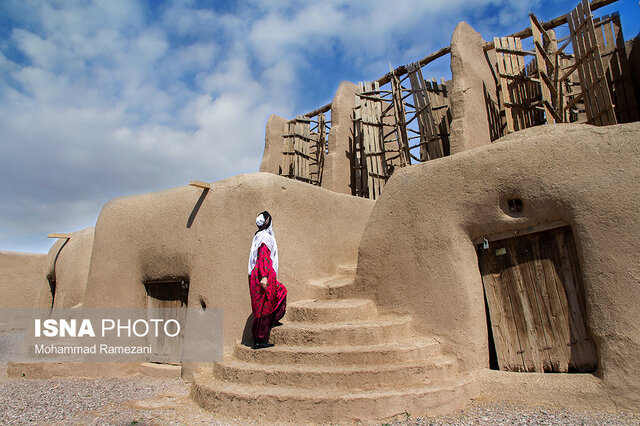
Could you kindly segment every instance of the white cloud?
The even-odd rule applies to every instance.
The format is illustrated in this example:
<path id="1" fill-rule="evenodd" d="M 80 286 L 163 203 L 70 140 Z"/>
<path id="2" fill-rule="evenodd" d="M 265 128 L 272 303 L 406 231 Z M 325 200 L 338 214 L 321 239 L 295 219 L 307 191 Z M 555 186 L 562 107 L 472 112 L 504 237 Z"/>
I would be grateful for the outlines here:
<path id="1" fill-rule="evenodd" d="M 12 249 L 20 234 L 70 230 L 91 225 L 103 203 L 113 196 L 149 191 L 183 184 L 192 178 L 214 180 L 242 172 L 256 171 L 261 159 L 265 122 L 271 112 L 289 117 L 302 112 L 299 105 L 322 104 L 334 94 L 319 92 L 317 87 L 336 87 L 341 79 L 374 79 L 387 72 L 389 62 L 396 66 L 416 60 L 449 43 L 453 28 L 460 19 L 477 19 L 491 4 L 501 8 L 490 28 L 501 36 L 507 28 L 527 26 L 527 10 L 539 5 L 540 0 L 513 3 L 500 0 L 481 0 L 470 4 L 465 0 L 442 0 L 427 2 L 374 0 L 367 2 L 325 1 L 251 0 L 229 5 L 228 10 L 209 10 L 196 1 L 176 0 L 157 5 L 130 0 L 71 1 L 51 0 L 8 0 L 0 4 L 0 13 L 8 17 L 11 28 L 0 28 L 8 37 L 0 42 L 0 201 L 4 208 L 0 217 L 0 249 Z M 433 66 L 434 77 L 447 71 L 448 63 Z M 46 249 L 46 239 L 35 249 Z"/>

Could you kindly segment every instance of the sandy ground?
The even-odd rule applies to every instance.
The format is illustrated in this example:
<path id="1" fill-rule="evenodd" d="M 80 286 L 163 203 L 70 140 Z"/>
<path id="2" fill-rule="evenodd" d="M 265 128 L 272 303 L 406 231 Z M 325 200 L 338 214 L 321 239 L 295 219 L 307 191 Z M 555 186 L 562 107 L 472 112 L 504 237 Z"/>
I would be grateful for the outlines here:
<path id="1" fill-rule="evenodd" d="M 39 424 L 134 425 L 171 424 L 264 424 L 260 422 L 241 421 L 222 417 L 202 409 L 189 399 L 189 384 L 180 379 L 160 379 L 143 376 L 125 378 L 24 380 L 3 378 L 0 382 L 0 424 L 19 424 L 32 423 Z M 484 402 L 479 400 L 460 412 L 434 418 L 420 418 L 403 413 L 391 418 L 382 420 L 379 424 L 412 425 L 432 424 L 487 425 L 506 424 L 510 425 L 541 424 L 567 425 L 640 424 L 640 414 L 636 414 L 617 411 L 585 409 L 567 409 L 500 402 Z"/>
<path id="2" fill-rule="evenodd" d="M 0 334 L 0 424 L 164 425 L 169 424 L 270 424 L 221 417 L 198 406 L 189 398 L 190 384 L 182 379 L 162 379 L 143 376 L 92 379 L 68 378 L 33 380 L 6 378 L 6 364 L 21 336 L 11 333 Z M 509 375 L 488 371 L 480 376 L 480 387 L 486 390 L 469 406 L 461 411 L 433 418 L 416 417 L 416 413 L 402 413 L 381 421 L 377 424 L 412 425 L 528 425 L 535 424 L 568 425 L 640 425 L 640 406 L 635 413 L 618 410 L 606 397 L 599 397 L 598 380 L 591 375 L 569 378 L 544 376 L 531 374 Z M 503 395 L 495 389 L 505 389 Z"/>

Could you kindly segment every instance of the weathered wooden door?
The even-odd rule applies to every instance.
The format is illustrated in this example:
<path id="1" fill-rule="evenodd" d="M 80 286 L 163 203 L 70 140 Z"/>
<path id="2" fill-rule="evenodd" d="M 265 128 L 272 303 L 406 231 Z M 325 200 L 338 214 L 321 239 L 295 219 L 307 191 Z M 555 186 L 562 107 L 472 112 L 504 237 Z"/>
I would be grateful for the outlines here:
<path id="1" fill-rule="evenodd" d="M 588 333 L 585 323 L 584 295 L 580 269 L 571 228 L 567 226 L 533 234 L 491 242 L 488 249 L 478 249 L 479 262 L 489 313 L 489 320 L 495 346 L 499 368 L 508 371 L 545 372 L 594 371 L 597 365 L 596 349 Z"/>
<path id="2" fill-rule="evenodd" d="M 147 341 L 152 347 L 152 355 L 148 360 L 152 362 L 167 363 L 177 363 L 182 353 L 183 332 L 186 321 L 186 312 L 188 297 L 188 282 L 182 281 L 176 282 L 151 282 L 145 284 L 147 292 L 147 299 L 146 303 L 148 320 L 155 319 L 162 319 L 162 331 L 165 322 L 171 319 L 177 320 L 181 327 L 181 331 L 179 335 L 175 337 L 167 337 L 164 332 L 159 333 L 158 337 L 151 333 L 148 334 Z M 177 330 L 172 323 L 167 330 L 172 334 Z"/>

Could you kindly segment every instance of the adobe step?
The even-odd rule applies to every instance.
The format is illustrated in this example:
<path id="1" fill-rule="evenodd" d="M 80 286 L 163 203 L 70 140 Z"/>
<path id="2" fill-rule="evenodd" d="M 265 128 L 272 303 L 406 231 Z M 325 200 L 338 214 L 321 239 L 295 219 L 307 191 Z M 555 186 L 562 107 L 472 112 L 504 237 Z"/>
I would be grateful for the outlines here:
<path id="1" fill-rule="evenodd" d="M 191 389 L 191 397 L 201 406 L 224 416 L 236 419 L 246 419 L 296 422 L 303 418 L 305 422 L 367 421 L 383 419 L 404 412 L 418 416 L 431 416 L 449 412 L 461 407 L 469 402 L 469 397 L 475 395 L 475 386 L 469 377 L 455 377 L 427 384 L 393 389 L 381 389 L 351 392 L 332 389 L 304 389 L 293 387 L 233 383 L 215 379 L 211 371 L 201 371 L 196 374 Z"/>
<path id="2" fill-rule="evenodd" d="M 341 322 L 352 320 L 365 320 L 377 317 L 377 310 L 375 305 L 372 300 L 368 299 L 316 300 L 303 300 L 291 303 L 287 307 L 287 320 L 295 322 L 314 322 L 318 323 Z"/>
<path id="3" fill-rule="evenodd" d="M 341 366 L 356 365 L 376 365 L 392 363 L 410 363 L 415 361 L 424 360 L 440 353 L 440 345 L 434 338 L 425 339 L 422 337 L 420 341 L 404 341 L 388 343 L 365 345 L 325 346 L 297 346 L 277 345 L 270 348 L 255 350 L 238 342 L 234 350 L 234 357 L 239 360 L 270 365 L 275 364 L 302 365 L 337 365 Z"/>
<path id="4" fill-rule="evenodd" d="M 309 282 L 309 296 L 311 299 L 330 300 L 343 299 L 355 296 L 354 279 L 353 277 L 336 276 L 331 278 Z"/>
<path id="5" fill-rule="evenodd" d="M 455 363 L 450 358 L 442 355 L 422 362 L 402 364 L 347 366 L 322 366 L 277 364 L 271 365 L 251 363 L 239 361 L 231 361 L 214 364 L 214 378 L 224 381 L 254 385 L 272 385 L 293 384 L 297 387 L 309 389 L 309 388 L 348 389 L 353 390 L 357 389 L 366 390 L 423 384 L 432 381 L 450 377 L 456 373 Z"/>
<path id="6" fill-rule="evenodd" d="M 337 268 L 337 274 L 335 275 L 349 277 L 354 277 L 356 274 L 357 269 L 357 265 L 339 265 Z"/>
<path id="7" fill-rule="evenodd" d="M 325 323 L 287 322 L 282 326 L 272 329 L 270 342 L 279 345 L 316 345 L 320 346 L 327 345 L 364 345 L 403 340 L 410 336 L 410 330 L 409 325 L 410 317 L 394 316 L 390 317 L 382 317 L 370 320 L 335 323 Z"/>

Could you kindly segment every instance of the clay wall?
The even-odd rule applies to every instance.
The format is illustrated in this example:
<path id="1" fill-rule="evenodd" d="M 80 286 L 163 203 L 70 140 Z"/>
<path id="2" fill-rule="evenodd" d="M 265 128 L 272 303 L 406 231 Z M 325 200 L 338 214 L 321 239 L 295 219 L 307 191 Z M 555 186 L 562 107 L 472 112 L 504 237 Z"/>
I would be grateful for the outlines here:
<path id="1" fill-rule="evenodd" d="M 44 285 L 48 287 L 46 282 L 45 273 L 47 265 L 47 255 L 36 253 L 22 253 L 6 251 L 0 251 L 0 291 L 2 295 L 0 298 L 0 308 L 23 308 L 42 307 L 33 304 Z"/>
<path id="2" fill-rule="evenodd" d="M 70 233 L 71 239 L 58 239 L 52 246 L 47 255 L 47 267 L 43 276 L 47 284 L 41 287 L 37 301 L 38 306 L 52 306 L 56 308 L 70 308 L 81 305 L 83 301 L 89 269 L 93 244 L 94 228 L 87 228 L 81 231 Z M 55 295 L 52 294 L 52 288 L 55 288 Z"/>
<path id="3" fill-rule="evenodd" d="M 485 43 L 480 34 L 465 22 L 460 22 L 455 28 L 451 41 L 451 62 L 452 82 L 450 92 L 451 111 L 452 115 L 450 142 L 450 153 L 454 154 L 491 143 L 490 129 L 487 106 L 486 93 L 497 102 L 496 85 L 492 68 L 489 64 L 489 55 L 482 49 Z"/>
<path id="4" fill-rule="evenodd" d="M 284 140 L 283 136 L 285 132 L 285 126 L 288 120 L 282 117 L 272 114 L 268 119 L 265 132 L 265 146 L 262 161 L 259 170 L 261 172 L 266 172 L 278 175 L 282 162 L 282 153 Z"/>
<path id="5" fill-rule="evenodd" d="M 474 240 L 484 236 L 519 230 L 554 221 L 563 221 L 572 227 L 581 264 L 586 303 L 586 323 L 598 349 L 598 375 L 611 396 L 620 406 L 633 407 L 640 403 L 640 329 L 636 326 L 640 321 L 640 274 L 637 258 L 640 248 L 639 214 L 640 196 L 640 122 L 622 125 L 602 127 L 573 124 L 539 126 L 512 134 L 491 145 L 400 170 L 389 181 L 382 196 L 376 203 L 364 232 L 359 252 L 356 283 L 362 294 L 372 295 L 382 310 L 412 314 L 417 334 L 438 337 L 448 352 L 457 356 L 467 371 L 488 367 L 489 357 L 483 290 Z M 520 215 L 510 214 L 506 204 L 513 196 L 523 200 L 524 209 Z"/>
<path id="6" fill-rule="evenodd" d="M 213 183 L 210 190 L 188 186 L 152 193 L 115 199 L 104 205 L 97 222 L 84 307 L 143 307 L 146 299 L 144 281 L 179 277 L 188 279 L 190 286 L 188 300 L 189 307 L 223 308 L 225 349 L 229 351 L 247 330 L 250 336 L 250 304 L 247 273 L 249 251 L 256 228 L 254 219 L 263 209 L 272 213 L 274 230 L 279 250 L 279 279 L 289 290 L 289 301 L 307 298 L 307 280 L 332 276 L 340 265 L 354 265 L 363 229 L 373 205 L 372 201 L 336 193 L 266 172 L 237 176 Z"/>
<path id="7" fill-rule="evenodd" d="M 352 176 L 353 154 L 351 145 L 353 141 L 353 125 L 352 118 L 355 105 L 355 94 L 358 89 L 357 85 L 347 81 L 342 81 L 333 99 L 331 106 L 331 128 L 328 139 L 328 152 L 325 158 L 322 187 L 338 193 L 353 194 L 352 183 Z"/>

